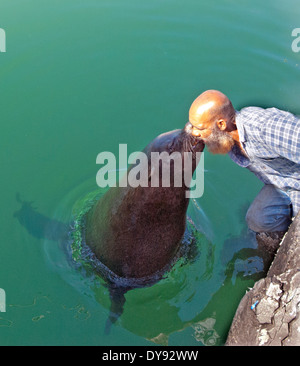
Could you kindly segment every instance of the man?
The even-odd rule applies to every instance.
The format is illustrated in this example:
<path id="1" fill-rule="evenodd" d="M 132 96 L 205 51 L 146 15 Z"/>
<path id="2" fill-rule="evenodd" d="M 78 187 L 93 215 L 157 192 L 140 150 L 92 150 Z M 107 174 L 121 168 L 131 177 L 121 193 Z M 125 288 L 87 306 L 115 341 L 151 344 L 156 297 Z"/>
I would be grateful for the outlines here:
<path id="1" fill-rule="evenodd" d="M 298 213 L 300 206 L 300 119 L 289 113 L 274 108 L 264 109 L 256 107 L 243 108 L 240 112 L 236 112 L 227 96 L 216 90 L 208 90 L 203 93 L 192 103 L 189 113 L 189 121 L 191 125 L 191 132 L 193 136 L 203 139 L 208 150 L 215 154 L 228 154 L 233 161 L 242 167 L 246 167 L 256 175 L 265 185 L 257 196 L 246 214 L 246 218 L 249 228 L 260 235 L 266 235 L 279 242 L 291 223 L 291 219 Z"/>

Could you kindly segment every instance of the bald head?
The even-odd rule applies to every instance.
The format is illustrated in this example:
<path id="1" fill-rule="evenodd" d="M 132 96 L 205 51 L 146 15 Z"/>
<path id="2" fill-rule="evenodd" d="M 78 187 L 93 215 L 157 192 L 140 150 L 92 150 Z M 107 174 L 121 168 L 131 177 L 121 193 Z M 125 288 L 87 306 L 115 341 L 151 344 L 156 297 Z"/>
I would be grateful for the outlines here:
<path id="1" fill-rule="evenodd" d="M 224 119 L 229 125 L 234 119 L 235 111 L 229 98 L 221 92 L 216 90 L 207 90 L 197 97 L 192 104 L 189 111 L 189 119 L 192 124 L 196 126 L 200 123 L 207 123 L 211 124 L 215 122 L 219 119 Z"/>
<path id="2" fill-rule="evenodd" d="M 235 122 L 235 111 L 229 99 L 222 92 L 215 90 L 207 90 L 196 98 L 192 104 L 189 111 L 189 121 L 192 126 L 191 133 L 194 137 L 198 137 L 203 140 L 209 151 L 215 153 L 224 154 L 229 152 L 235 143 L 239 139 Z"/>

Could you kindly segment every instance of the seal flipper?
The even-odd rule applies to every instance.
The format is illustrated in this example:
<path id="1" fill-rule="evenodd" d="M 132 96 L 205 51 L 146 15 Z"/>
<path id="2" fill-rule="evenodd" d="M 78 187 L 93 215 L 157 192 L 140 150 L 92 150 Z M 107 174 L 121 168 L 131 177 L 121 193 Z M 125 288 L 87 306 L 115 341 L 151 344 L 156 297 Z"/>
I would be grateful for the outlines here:
<path id="1" fill-rule="evenodd" d="M 111 327 L 119 318 L 122 314 L 124 309 L 124 305 L 126 301 L 125 295 L 130 289 L 131 288 L 119 286 L 121 287 L 118 287 L 113 284 L 108 284 L 108 287 L 111 303 L 109 316 L 106 322 L 105 329 L 105 334 L 109 334 L 110 332 Z"/>

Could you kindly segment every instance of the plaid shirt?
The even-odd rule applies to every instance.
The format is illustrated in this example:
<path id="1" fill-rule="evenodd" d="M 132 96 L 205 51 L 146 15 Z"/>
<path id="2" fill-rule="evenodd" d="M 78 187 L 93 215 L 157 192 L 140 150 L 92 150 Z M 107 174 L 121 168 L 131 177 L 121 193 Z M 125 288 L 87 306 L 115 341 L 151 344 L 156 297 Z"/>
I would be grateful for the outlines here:
<path id="1" fill-rule="evenodd" d="M 236 163 L 242 167 L 246 167 L 251 171 L 262 181 L 266 184 L 271 184 L 286 192 L 289 196 L 292 202 L 293 208 L 293 217 L 297 214 L 300 208 L 300 119 L 290 113 L 279 110 L 275 108 L 264 109 L 257 107 L 247 107 L 236 113 L 236 123 L 239 135 L 240 141 L 248 157 L 244 156 L 236 144 L 229 153 L 230 158 Z"/>

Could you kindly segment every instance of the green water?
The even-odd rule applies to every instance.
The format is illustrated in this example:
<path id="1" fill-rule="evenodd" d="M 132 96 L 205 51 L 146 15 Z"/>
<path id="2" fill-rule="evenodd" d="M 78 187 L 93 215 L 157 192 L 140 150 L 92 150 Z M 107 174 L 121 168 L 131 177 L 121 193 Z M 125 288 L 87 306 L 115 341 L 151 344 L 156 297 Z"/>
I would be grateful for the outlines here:
<path id="1" fill-rule="evenodd" d="M 165 280 L 149 288 L 134 290 L 128 293 L 124 313 L 109 335 L 104 335 L 104 326 L 109 310 L 108 292 L 99 280 L 83 274 L 68 264 L 57 235 L 62 224 L 67 224 L 79 209 L 83 198 L 96 190 L 96 155 L 103 151 L 118 152 L 119 143 L 127 143 L 129 151 L 140 150 L 159 133 L 182 127 L 187 122 L 190 103 L 205 89 L 219 89 L 228 95 L 236 109 L 249 105 L 274 106 L 300 114 L 299 96 L 300 53 L 291 52 L 292 30 L 300 26 L 300 7 L 298 1 L 220 0 L 216 1 L 186 0 L 62 0 L 0 0 L 0 27 L 6 31 L 6 53 L 0 53 L 1 201 L 0 287 L 6 291 L 6 313 L 0 313 L 0 345 L 152 345 L 156 344 L 183 345 L 224 344 L 231 321 L 240 299 L 259 273 L 259 265 L 251 267 L 247 258 L 240 255 L 244 248 L 254 246 L 245 233 L 244 212 L 263 185 L 250 173 L 237 166 L 226 156 L 213 156 L 205 152 L 205 194 L 192 204 L 189 211 L 197 226 L 207 236 L 199 239 L 199 255 L 192 263 L 179 263 Z"/>

